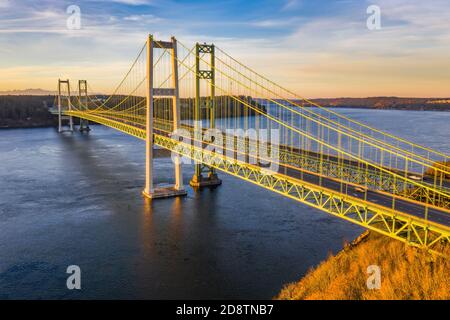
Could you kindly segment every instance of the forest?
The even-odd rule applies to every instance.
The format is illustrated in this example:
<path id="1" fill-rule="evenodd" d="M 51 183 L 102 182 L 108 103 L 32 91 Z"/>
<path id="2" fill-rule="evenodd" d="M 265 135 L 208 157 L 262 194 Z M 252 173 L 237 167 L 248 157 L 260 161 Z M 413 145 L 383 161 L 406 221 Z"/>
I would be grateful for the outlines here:
<path id="1" fill-rule="evenodd" d="M 53 106 L 55 95 L 0 95 L 0 128 L 11 128 L 42 127 L 55 125 L 55 119 L 50 113 L 48 108 Z M 410 98 L 384 97 L 375 97 L 371 98 L 347 98 L 325 99 L 315 99 L 311 102 L 317 103 L 325 107 L 336 108 L 390 109 L 426 111 L 450 111 L 450 99 Z M 236 102 L 228 96 L 217 96 L 215 100 L 216 112 L 216 118 L 225 117 L 243 116 L 245 108 L 242 104 Z M 190 114 L 193 112 L 188 110 L 194 106 L 193 99 L 181 99 L 181 108 L 182 114 Z M 239 98 L 244 101 L 265 112 L 267 112 L 266 108 L 251 97 L 240 96 Z M 203 106 L 200 113 L 200 119 L 209 118 L 208 109 Z M 124 97 L 118 95 L 107 101 L 111 106 Z M 296 101 L 307 108 L 313 105 L 300 101 Z M 164 105 L 164 99 L 160 99 L 159 104 Z M 106 100 L 106 96 L 100 96 L 102 101 Z M 249 116 L 255 113 L 252 109 Z M 206 99 L 203 104 L 207 103 Z"/>
<path id="2" fill-rule="evenodd" d="M 0 128 L 14 128 L 35 127 L 54 126 L 54 120 L 48 109 L 53 105 L 54 96 L 17 96 L 5 95 L 0 97 Z"/>
<path id="3" fill-rule="evenodd" d="M 372 97 L 368 98 L 344 98 L 322 99 L 314 99 L 311 101 L 324 107 L 335 108 L 349 108 L 368 109 L 391 110 L 402 110 L 425 111 L 450 111 L 450 99 L 446 98 L 411 98 L 389 97 Z"/>

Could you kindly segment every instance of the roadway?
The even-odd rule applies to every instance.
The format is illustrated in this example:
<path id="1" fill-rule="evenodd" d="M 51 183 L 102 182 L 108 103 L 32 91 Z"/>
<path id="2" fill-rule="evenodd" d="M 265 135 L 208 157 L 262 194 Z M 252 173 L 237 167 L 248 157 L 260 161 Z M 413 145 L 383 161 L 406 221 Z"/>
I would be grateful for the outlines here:
<path id="1" fill-rule="evenodd" d="M 359 186 L 343 181 L 336 181 L 336 178 L 321 176 L 319 174 L 305 171 L 300 168 L 294 168 L 286 164 L 278 163 L 278 173 L 285 175 L 300 182 L 303 181 L 326 188 L 341 194 L 345 194 L 386 208 L 392 210 L 394 201 L 394 210 L 400 213 L 404 213 L 418 218 L 425 219 L 426 211 L 426 204 L 422 203 L 379 191 L 365 189 L 364 186 Z M 438 224 L 450 227 L 450 213 L 445 210 L 441 210 L 436 207 L 428 207 L 428 220 Z M 155 126 L 154 133 L 159 135 L 168 136 L 169 132 Z M 238 151 L 234 150 L 234 158 L 239 159 L 237 156 Z M 246 158 L 251 164 L 256 162 L 250 162 L 251 156 Z M 209 143 L 202 143 L 205 148 Z M 141 129 L 145 130 L 144 125 Z M 261 165 L 262 168 L 267 165 Z M 122 121 L 126 123 L 128 121 Z"/>

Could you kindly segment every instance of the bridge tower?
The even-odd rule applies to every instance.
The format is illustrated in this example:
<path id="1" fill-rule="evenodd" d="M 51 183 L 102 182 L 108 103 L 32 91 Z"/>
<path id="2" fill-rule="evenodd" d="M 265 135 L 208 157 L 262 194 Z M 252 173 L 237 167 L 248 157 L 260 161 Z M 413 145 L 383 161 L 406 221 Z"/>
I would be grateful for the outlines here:
<path id="1" fill-rule="evenodd" d="M 202 128 L 201 124 L 203 120 L 203 114 L 202 109 L 204 110 L 209 119 L 209 128 L 214 129 L 215 127 L 215 109 L 216 105 L 215 98 L 215 49 L 214 45 L 202 44 L 196 43 L 196 48 L 195 52 L 196 58 L 196 80 L 195 82 L 196 92 L 194 116 L 194 134 L 199 141 L 203 141 L 202 136 Z M 199 163 L 195 163 L 195 172 L 189 184 L 193 187 L 218 186 L 223 182 L 218 177 L 214 168 Z M 200 80 L 210 80 L 210 97 L 202 99 L 200 89 Z M 208 54 L 210 57 L 210 70 L 203 70 L 200 65 L 200 54 Z M 208 176 L 202 176 L 205 172 Z"/>
<path id="2" fill-rule="evenodd" d="M 62 113 L 62 91 L 63 85 L 67 85 L 67 92 L 68 110 L 71 111 L 72 109 L 71 99 L 70 84 L 69 80 L 63 80 L 59 79 L 58 82 L 58 130 L 59 132 L 68 131 L 73 132 L 73 120 L 72 116 L 69 116 L 69 130 L 63 130 L 62 125 L 63 116 Z"/>
<path id="3" fill-rule="evenodd" d="M 78 98 L 80 106 L 79 110 L 88 110 L 88 103 L 87 80 L 79 80 L 78 85 L 78 92 L 79 96 Z M 88 132 L 91 130 L 89 126 L 89 121 L 85 119 L 80 118 L 80 122 L 79 131 L 82 132 Z"/>
<path id="4" fill-rule="evenodd" d="M 152 199 L 159 198 L 164 198 L 178 196 L 183 196 L 187 194 L 183 184 L 183 179 L 181 163 L 181 157 L 173 157 L 175 173 L 175 185 L 163 188 L 154 188 L 153 181 L 153 151 L 154 146 L 153 131 L 153 127 L 154 97 L 171 97 L 173 109 L 173 132 L 180 128 L 181 123 L 178 75 L 177 41 L 173 36 L 170 41 L 155 41 L 152 35 L 149 35 L 147 41 L 147 56 L 146 81 L 147 85 L 146 96 L 146 180 L 145 188 L 143 192 L 144 196 Z M 173 51 L 171 57 L 172 73 L 172 88 L 154 88 L 153 70 L 154 62 L 154 49 L 159 48 Z"/>

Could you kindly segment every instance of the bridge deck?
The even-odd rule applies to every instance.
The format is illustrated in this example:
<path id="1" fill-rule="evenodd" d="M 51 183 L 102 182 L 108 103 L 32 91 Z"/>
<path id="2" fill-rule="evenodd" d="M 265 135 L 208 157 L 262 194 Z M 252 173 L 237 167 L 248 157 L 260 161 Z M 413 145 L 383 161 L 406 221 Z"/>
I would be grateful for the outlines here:
<path id="1" fill-rule="evenodd" d="M 365 201 L 377 204 L 386 208 L 391 209 L 393 196 L 388 194 L 373 190 L 367 190 L 367 194 L 356 190 L 357 186 L 344 181 L 339 182 L 330 177 L 325 177 L 315 173 L 301 171 L 293 168 L 285 164 L 277 162 L 278 167 L 278 173 L 285 175 L 298 180 L 307 182 L 333 190 L 339 193 L 347 194 Z M 427 205 L 423 203 L 413 202 L 408 199 L 403 199 L 400 197 L 396 197 L 395 204 L 395 210 L 399 212 L 414 216 L 425 220 L 425 214 L 426 210 L 428 220 L 443 225 L 450 227 L 450 214 L 445 210 L 441 210 L 435 207 L 426 209 Z M 169 136 L 167 132 L 158 128 L 154 128 L 154 133 L 165 136 Z M 239 159 L 238 152 L 234 152 L 234 158 Z M 247 158 L 250 163 L 251 157 Z M 206 143 L 202 146 L 205 147 Z"/>
<path id="2" fill-rule="evenodd" d="M 236 151 L 233 157 L 221 155 L 172 139 L 170 131 L 156 127 L 154 131 L 155 144 L 167 149 L 214 167 L 225 172 L 312 206 L 362 226 L 419 247 L 426 247 L 430 250 L 442 241 L 450 242 L 450 216 L 447 210 L 434 207 L 428 209 L 426 217 L 425 214 L 427 205 L 375 190 L 368 190 L 364 193 L 355 189 L 355 184 L 310 172 L 303 171 L 283 163 L 279 163 L 277 172 L 266 174 L 263 166 L 248 164 L 240 160 Z M 146 133 L 144 125 L 138 125 L 122 120 L 89 114 L 72 112 L 72 116 L 78 116 L 116 129 L 144 140 Z M 392 208 L 392 201 L 395 197 L 395 208 Z"/>

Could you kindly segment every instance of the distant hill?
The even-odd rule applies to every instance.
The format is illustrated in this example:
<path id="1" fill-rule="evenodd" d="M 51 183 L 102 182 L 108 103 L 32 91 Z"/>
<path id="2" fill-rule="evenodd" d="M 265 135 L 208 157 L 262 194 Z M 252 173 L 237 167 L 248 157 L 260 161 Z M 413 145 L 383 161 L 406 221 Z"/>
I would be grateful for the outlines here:
<path id="1" fill-rule="evenodd" d="M 55 95 L 26 95 L 0 95 L 0 128 L 16 128 L 39 127 L 51 126 L 55 124 L 55 119 L 49 111 L 50 107 L 54 106 L 55 100 Z M 229 106 L 221 102 L 228 100 L 216 95 L 216 114 L 219 118 Z M 250 97 L 241 96 L 239 98 L 266 113 L 265 106 L 260 105 Z M 181 99 L 181 109 L 184 110 L 193 105 L 193 98 Z M 107 107 L 113 107 L 119 101 L 123 100 L 125 96 L 116 95 L 109 103 L 105 102 Z M 234 105 L 234 111 L 237 116 L 244 114 L 244 103 Z M 155 113 L 159 111 L 158 107 L 162 108 L 169 99 L 159 99 L 154 106 Z M 206 109 L 201 108 L 200 117 L 205 120 L 208 116 Z M 250 111 L 249 115 L 255 114 L 255 111 Z M 38 89 L 41 93 L 46 91 Z M 106 96 L 99 97 L 106 99 Z M 138 99 L 145 99 L 143 96 Z"/>
<path id="2" fill-rule="evenodd" d="M 32 89 L 16 90 L 4 91 L 0 91 L 0 95 L 6 95 L 25 96 L 39 96 L 56 95 L 58 91 L 51 91 L 38 88 L 36 89 Z"/>
<path id="3" fill-rule="evenodd" d="M 351 108 L 374 109 L 378 109 L 387 110 L 391 109 L 400 110 L 413 110 L 436 111 L 450 111 L 450 98 L 409 98 L 387 97 L 369 97 L 367 98 L 341 98 L 319 99 L 312 99 L 313 102 L 325 107 L 334 108 Z"/>
<path id="4" fill-rule="evenodd" d="M 27 89 L 24 90 L 0 91 L 0 128 L 49 126 L 53 124 L 53 119 L 48 110 L 48 107 L 52 106 L 54 102 L 56 92 L 42 89 Z M 334 108 L 351 108 L 374 109 L 387 110 L 391 109 L 404 110 L 450 111 L 450 99 L 446 98 L 408 98 L 386 97 L 372 97 L 368 98 L 344 98 L 312 99 L 313 102 L 325 107 Z M 105 98 L 105 95 L 97 94 L 95 96 Z M 217 102 L 218 110 L 223 107 Z M 220 115 L 222 113 L 216 112 Z"/>
<path id="5" fill-rule="evenodd" d="M 410 98 L 388 97 L 378 97 L 356 98 L 344 97 L 342 98 L 325 98 L 311 99 L 311 101 L 324 107 L 333 108 L 358 108 L 362 109 L 401 110 L 413 110 L 436 111 L 450 111 L 450 98 Z M 36 89 L 13 90 L 7 91 L 0 91 L 0 96 L 10 95 L 13 96 L 54 96 L 58 92 L 44 89 L 38 88 Z M 98 96 L 104 96 L 100 93 L 94 93 Z"/>

